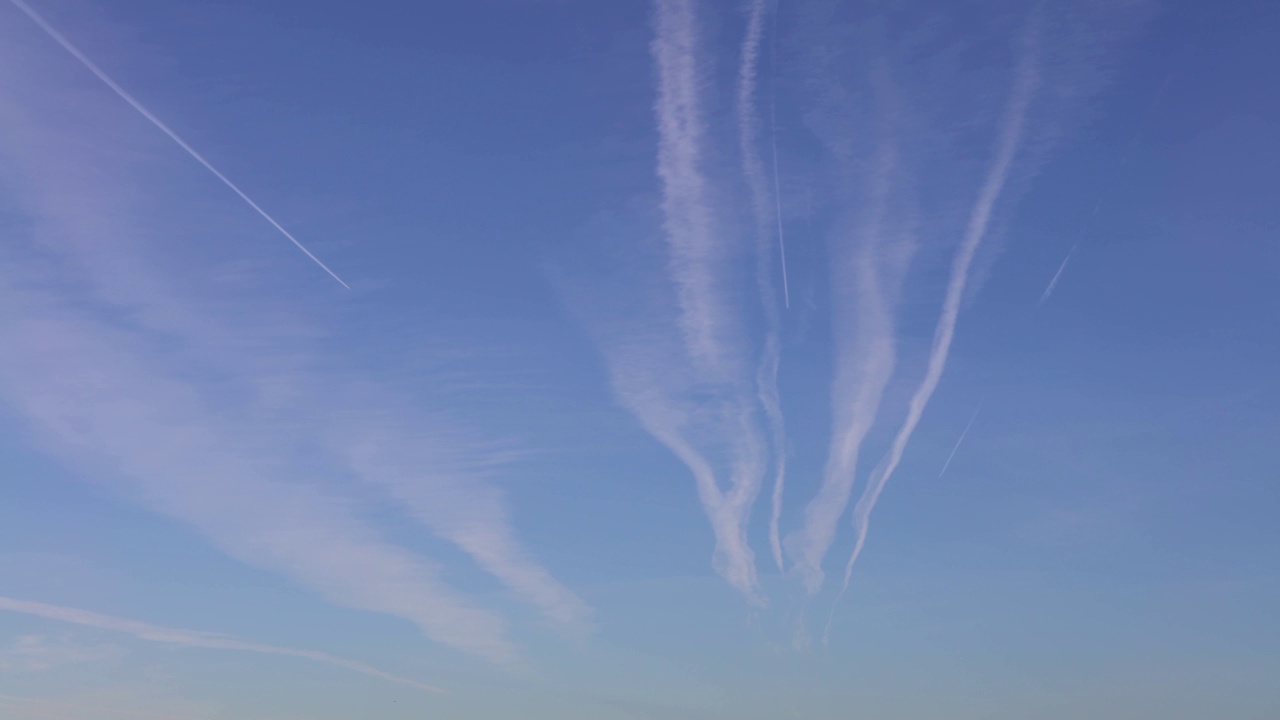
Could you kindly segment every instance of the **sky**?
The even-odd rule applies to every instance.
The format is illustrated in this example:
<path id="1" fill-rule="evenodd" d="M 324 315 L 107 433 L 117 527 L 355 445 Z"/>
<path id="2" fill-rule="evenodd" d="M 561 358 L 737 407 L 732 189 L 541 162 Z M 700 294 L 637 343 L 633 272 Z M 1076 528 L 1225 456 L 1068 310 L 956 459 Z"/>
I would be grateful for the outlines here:
<path id="1" fill-rule="evenodd" d="M 1280 96 L 1280 9 L 1265 1 L 1119 0 L 480 0 L 441 2 L 6 0 L 0 3 L 0 716 L 8 720 L 292 720 L 296 718 L 758 719 L 1275 718 L 1280 711 L 1280 527 L 1272 517 L 1280 499 L 1280 292 Z"/>

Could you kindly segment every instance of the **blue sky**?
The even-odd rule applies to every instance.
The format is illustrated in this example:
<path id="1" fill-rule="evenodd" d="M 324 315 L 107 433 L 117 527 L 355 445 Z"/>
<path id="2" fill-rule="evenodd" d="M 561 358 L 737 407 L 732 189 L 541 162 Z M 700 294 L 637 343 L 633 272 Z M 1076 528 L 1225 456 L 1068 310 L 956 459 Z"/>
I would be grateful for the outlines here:
<path id="1" fill-rule="evenodd" d="M 1271 516 L 1277 503 L 1280 225 L 1280 101 L 1267 89 L 1280 64 L 1280 12 L 1263 2 L 954 2 L 477 0 L 465 3 L 121 2 L 0 2 L 0 718 L 603 718 L 1271 718 L 1278 712 L 1280 534 Z"/>

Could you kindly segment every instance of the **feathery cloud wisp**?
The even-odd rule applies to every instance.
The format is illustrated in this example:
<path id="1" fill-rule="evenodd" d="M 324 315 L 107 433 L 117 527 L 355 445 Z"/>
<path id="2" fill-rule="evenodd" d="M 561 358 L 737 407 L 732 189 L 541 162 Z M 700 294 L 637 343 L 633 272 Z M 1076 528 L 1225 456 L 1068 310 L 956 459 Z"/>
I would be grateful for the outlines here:
<path id="1" fill-rule="evenodd" d="M 19 613 L 98 629 L 127 634 L 146 641 L 198 648 L 232 650 L 299 658 L 328 664 L 433 693 L 443 692 L 440 688 L 389 673 L 365 664 L 321 652 L 246 641 L 225 635 L 198 631 L 163 627 L 132 620 L 95 613 L 79 609 L 21 600 L 0 596 L 0 611 Z"/>
<path id="2" fill-rule="evenodd" d="M 350 289 L 349 285 L 243 191 L 164 123 L 117 83 L 29 5 L 23 0 L 10 0 L 11 4 L 25 14 L 49 36 L 129 105 L 174 142 L 240 198 L 319 267 L 345 288 Z"/>
<path id="3" fill-rule="evenodd" d="M 332 442 L 362 480 L 385 490 L 427 528 L 469 554 L 477 564 L 520 597 L 557 622 L 570 626 L 584 624 L 592 611 L 581 599 L 552 576 L 522 546 L 515 535 L 501 493 L 487 481 L 491 472 L 472 459 L 456 457 L 445 447 L 430 447 L 430 437 L 405 437 L 399 427 L 414 425 L 400 422 L 385 423 L 371 416 L 335 431 Z M 475 447 L 476 442 L 463 440 L 455 432 L 453 447 Z"/>
<path id="4" fill-rule="evenodd" d="M 368 491 L 346 481 L 349 471 L 327 447 L 333 417 L 380 417 L 392 390 L 370 391 L 364 372 L 316 353 L 312 340 L 324 335 L 301 309 L 266 294 L 206 300 L 146 250 L 153 233 L 164 233 L 167 215 L 153 211 L 143 223 L 127 198 L 144 196 L 161 209 L 169 197 L 163 176 L 131 154 L 127 161 L 93 144 L 67 142 L 70 136 L 92 139 L 117 116 L 96 93 L 73 99 L 100 123 L 95 127 L 44 121 L 58 110 L 22 93 L 23 74 L 8 73 L 0 87 L 0 147 L 9 162 L 0 165 L 0 179 L 15 189 L 28 227 L 2 248 L 4 275 L 0 280 L 0 396 L 52 455 L 156 512 L 178 519 L 231 557 L 277 573 L 337 605 L 391 615 L 417 625 L 431 640 L 501 663 L 516 657 L 501 618 L 441 582 L 436 564 L 384 539 L 350 495 Z M 519 545 L 488 478 L 472 474 L 455 483 L 417 488 L 416 500 L 460 521 L 450 540 L 469 543 L 482 567 L 500 576 L 550 615 L 570 616 L 580 606 Z M 434 427 L 457 424 L 451 417 L 430 422 L 396 417 L 397 434 L 382 443 L 402 477 L 439 474 L 452 455 L 424 452 L 420 442 Z M 73 170 L 91 162 L 109 170 L 102 175 L 79 175 Z"/>

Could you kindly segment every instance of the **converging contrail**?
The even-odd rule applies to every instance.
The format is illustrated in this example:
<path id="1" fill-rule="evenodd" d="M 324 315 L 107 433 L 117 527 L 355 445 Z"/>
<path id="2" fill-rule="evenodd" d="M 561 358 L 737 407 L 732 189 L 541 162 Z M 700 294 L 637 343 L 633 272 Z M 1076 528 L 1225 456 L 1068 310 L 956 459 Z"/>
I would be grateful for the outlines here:
<path id="1" fill-rule="evenodd" d="M 857 534 L 855 547 L 847 564 L 841 595 L 848 588 L 854 566 L 865 544 L 870 515 L 885 485 L 899 464 L 906 446 L 942 376 L 954 334 L 971 267 L 979 246 L 984 238 L 996 203 L 1003 190 L 1022 138 L 1026 114 L 1035 89 L 1037 74 L 1034 61 L 1034 46 L 1030 46 L 1019 64 L 1014 87 L 1005 111 L 995 156 L 971 212 L 965 234 L 954 260 L 941 314 L 937 324 L 924 379 L 910 400 L 907 415 L 894 439 L 889 453 L 872 474 L 854 510 L 854 522 Z"/>
<path id="2" fill-rule="evenodd" d="M 1078 243 L 1073 245 L 1064 259 L 1040 298 L 1037 303 L 1037 307 L 1041 306 L 1049 299 L 1060 279 L 1068 263 L 1078 246 Z"/>
<path id="3" fill-rule="evenodd" d="M 723 476 L 727 487 L 721 488 L 716 465 L 690 436 L 695 429 L 684 409 L 665 404 L 653 387 L 627 389 L 628 403 L 648 430 L 680 458 L 691 471 L 717 541 L 712 563 L 718 572 L 753 603 L 763 603 L 747 531 L 751 509 L 767 469 L 768 441 L 760 435 L 756 420 L 756 398 L 744 392 L 748 385 L 745 358 L 739 347 L 742 331 L 725 268 L 736 247 L 719 229 L 710 186 L 703 170 L 706 128 L 702 104 L 697 0 L 656 0 L 655 33 L 651 49 L 657 72 L 658 174 L 662 187 L 662 208 L 669 256 L 668 269 L 678 304 L 678 319 L 691 387 L 709 391 L 724 403 L 713 420 L 696 429 L 712 444 L 721 446 L 732 459 Z"/>
<path id="4" fill-rule="evenodd" d="M 944 475 L 976 419 L 981 409 L 981 404 L 980 402 L 958 439 L 956 443 L 944 464 L 938 476 L 940 480 Z"/>
<path id="5" fill-rule="evenodd" d="M 351 287 L 345 282 L 237 186 L 207 160 L 112 79 L 64 36 L 51 25 L 38 13 L 22 0 L 10 0 L 11 4 L 24 13 L 47 34 L 134 109 L 171 139 L 237 195 L 316 264 L 347 290 Z"/>

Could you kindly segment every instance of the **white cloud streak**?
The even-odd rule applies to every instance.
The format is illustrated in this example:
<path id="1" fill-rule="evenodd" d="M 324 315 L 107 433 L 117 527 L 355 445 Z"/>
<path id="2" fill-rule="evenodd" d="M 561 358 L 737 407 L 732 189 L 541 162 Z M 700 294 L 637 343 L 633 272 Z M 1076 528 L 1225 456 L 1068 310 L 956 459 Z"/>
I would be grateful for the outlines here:
<path id="1" fill-rule="evenodd" d="M 1078 247 L 1078 243 L 1072 246 L 1049 283 L 1043 292 L 1037 303 L 1037 307 L 1044 305 L 1050 297 L 1056 287 L 1072 256 Z"/>
<path id="2" fill-rule="evenodd" d="M 610 355 L 615 391 L 646 429 L 688 466 L 717 541 L 712 565 L 729 583 L 754 603 L 761 603 L 754 557 L 746 534 L 751 511 L 768 465 L 768 443 L 758 426 L 759 386 L 742 351 L 743 332 L 732 289 L 730 267 L 737 248 L 720 233 L 707 180 L 703 173 L 705 129 L 700 93 L 701 77 L 695 4 L 692 0 L 657 0 L 652 51 L 658 77 L 655 110 L 659 134 L 657 173 L 661 182 L 664 225 L 668 254 L 667 271 L 675 293 L 677 346 L 658 339 L 642 348 L 630 338 L 605 351 Z"/>
<path id="3" fill-rule="evenodd" d="M 476 608 L 438 581 L 436 569 L 429 563 L 382 540 L 342 500 L 303 482 L 284 482 L 275 477 L 291 463 L 280 453 L 261 448 L 252 434 L 291 446 L 297 439 L 273 431 L 251 416 L 234 419 L 239 431 L 223 426 L 200 398 L 201 391 L 173 377 L 118 338 L 70 315 L 33 312 L 37 299 L 3 295 L 23 317 L 0 317 L 5 349 L 0 352 L 0 393 L 24 415 L 55 455 L 100 476 L 115 477 L 147 506 L 189 524 L 223 551 L 251 565 L 277 571 L 339 605 L 389 614 L 411 621 L 436 641 L 501 662 L 514 658 L 498 617 Z"/>
<path id="4" fill-rule="evenodd" d="M 287 238 L 293 245 L 346 289 L 350 289 L 349 285 L 243 191 L 177 134 L 117 83 L 29 5 L 22 0 L 10 0 L 11 4 L 26 15 L 49 36 L 136 111 L 166 135 L 239 197 L 273 227 Z"/>
<path id="5" fill-rule="evenodd" d="M 907 415 L 894 438 L 888 454 L 873 472 L 854 510 L 855 546 L 846 567 L 842 592 L 848 587 L 854 566 L 865 544 L 871 513 L 884 487 L 896 469 L 908 443 L 944 371 L 973 261 L 987 229 L 996 204 L 1003 190 L 1022 139 L 1027 111 L 1034 94 L 1038 76 L 1034 51 L 1034 39 L 1028 39 L 1027 46 L 1016 67 L 1014 85 L 1002 119 L 995 155 L 971 212 L 964 236 L 954 258 L 941 313 L 938 321 L 923 380 L 909 401 Z"/>
<path id="6" fill-rule="evenodd" d="M 778 384 L 781 348 L 780 331 L 781 321 L 773 279 L 774 265 L 773 241 L 776 237 L 781 249 L 782 237 L 781 207 L 777 196 L 776 137 L 773 142 L 774 164 L 774 202 L 770 204 L 764 166 L 758 147 L 760 130 L 756 103 L 757 81 L 766 7 L 766 0 L 755 0 L 750 4 L 748 23 L 742 47 L 736 107 L 743 168 L 750 192 L 755 223 L 757 284 L 761 299 L 766 328 L 765 340 L 757 373 L 758 396 L 765 415 L 773 457 L 773 485 L 769 526 L 769 538 L 773 557 L 778 568 L 783 570 L 783 555 L 779 532 L 786 472 L 786 435 Z M 782 254 L 784 299 L 786 291 L 785 258 Z M 771 232 L 775 225 L 777 229 L 776 236 Z"/>
<path id="7" fill-rule="evenodd" d="M 133 620 L 110 616 L 74 608 L 21 600 L 0 596 L 0 610 L 40 617 L 66 623 L 126 634 L 145 641 L 195 648 L 216 649 L 248 652 L 305 659 L 334 666 L 433 693 L 445 692 L 440 688 L 389 673 L 363 663 L 349 660 L 321 652 L 254 642 L 214 633 L 157 626 Z"/>
<path id="8" fill-rule="evenodd" d="M 431 438 L 403 436 L 402 423 L 386 423 L 369 416 L 334 433 L 333 441 L 361 479 L 384 489 L 426 527 L 469 554 L 478 565 L 548 617 L 567 626 L 578 626 L 586 622 L 592 611 L 581 599 L 560 583 L 527 552 L 515 536 L 503 498 L 487 480 L 491 471 L 464 457 L 442 463 L 452 453 L 444 447 L 423 447 Z M 446 435 L 444 440 L 457 439 L 460 447 L 476 447 L 476 441 Z"/>

